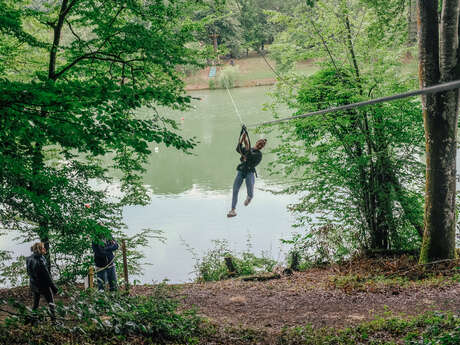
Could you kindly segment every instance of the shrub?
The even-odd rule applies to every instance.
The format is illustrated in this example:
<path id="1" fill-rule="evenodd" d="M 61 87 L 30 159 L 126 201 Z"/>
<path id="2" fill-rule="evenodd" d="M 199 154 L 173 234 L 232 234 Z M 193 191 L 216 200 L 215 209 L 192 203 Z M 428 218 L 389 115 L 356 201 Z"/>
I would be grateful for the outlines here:
<path id="1" fill-rule="evenodd" d="M 137 336 L 150 337 L 160 342 L 173 340 L 188 343 L 197 333 L 200 320 L 194 311 L 187 311 L 177 312 L 178 302 L 168 297 L 166 288 L 163 284 L 155 287 L 152 296 L 131 296 L 118 293 L 105 294 L 89 290 L 79 291 L 75 290 L 66 295 L 66 303 L 60 302 L 56 303 L 56 313 L 59 324 L 58 331 L 72 335 L 79 334 L 85 334 L 89 337 L 100 337 L 108 334 L 112 336 Z M 0 341 L 4 335 L 3 332 L 17 328 L 35 319 L 45 319 L 47 314 L 46 306 L 34 312 L 27 307 L 17 302 L 10 301 L 11 305 L 17 310 L 17 315 L 9 317 L 5 322 L 6 328 L 0 329 Z"/>
<path id="2" fill-rule="evenodd" d="M 245 251 L 241 253 L 235 253 L 229 249 L 229 244 L 227 240 L 213 240 L 214 247 L 207 252 L 202 258 L 197 258 L 195 254 L 194 272 L 198 281 L 216 281 L 229 278 L 229 272 L 225 263 L 225 257 L 231 257 L 236 270 L 232 276 L 238 276 L 251 275 L 260 272 L 271 272 L 276 263 L 276 261 L 268 257 L 263 251 L 259 257 L 250 252 L 251 246 L 248 239 L 248 245 Z"/>
<path id="3" fill-rule="evenodd" d="M 289 254 L 289 258 L 293 257 L 294 252 L 299 261 L 297 265 L 300 270 L 305 269 L 318 264 L 337 262 L 349 258 L 356 249 L 351 245 L 346 233 L 339 227 L 331 225 L 316 227 L 311 227 L 307 233 L 303 234 L 298 233 L 293 235 L 290 239 L 282 239 L 282 243 L 291 245 L 291 249 Z"/>
<path id="4" fill-rule="evenodd" d="M 220 71 L 219 76 L 219 82 L 221 87 L 224 88 L 231 88 L 235 87 L 235 84 L 239 73 L 239 69 L 238 66 L 226 66 Z"/>
<path id="5" fill-rule="evenodd" d="M 216 89 L 216 81 L 214 79 L 210 79 L 208 85 L 210 90 Z"/>

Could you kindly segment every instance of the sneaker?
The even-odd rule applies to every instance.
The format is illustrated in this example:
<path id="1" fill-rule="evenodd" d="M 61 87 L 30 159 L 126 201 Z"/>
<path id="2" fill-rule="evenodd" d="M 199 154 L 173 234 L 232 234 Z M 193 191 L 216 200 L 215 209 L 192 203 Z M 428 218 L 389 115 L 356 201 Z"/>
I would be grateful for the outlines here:
<path id="1" fill-rule="evenodd" d="M 253 198 L 247 197 L 244 203 L 245 206 L 248 206 L 252 199 Z"/>
<path id="2" fill-rule="evenodd" d="M 234 209 L 232 209 L 232 210 L 228 212 L 227 217 L 235 217 L 237 215 Z"/>

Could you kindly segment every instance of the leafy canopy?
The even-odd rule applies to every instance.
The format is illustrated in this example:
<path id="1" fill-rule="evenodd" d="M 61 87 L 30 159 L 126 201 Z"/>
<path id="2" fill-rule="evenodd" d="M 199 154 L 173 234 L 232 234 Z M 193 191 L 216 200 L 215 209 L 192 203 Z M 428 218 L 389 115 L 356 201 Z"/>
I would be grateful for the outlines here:
<path id="1" fill-rule="evenodd" d="M 185 94 L 179 67 L 185 65 L 200 65 L 204 54 L 189 44 L 202 27 L 201 23 L 194 21 L 187 15 L 203 3 L 180 0 L 118 1 L 69 0 L 58 1 L 16 1 L 0 0 L 0 37 L 0 56 L 12 55 L 14 60 L 8 59 L 0 61 L 0 71 L 4 72 L 0 80 L 0 142 L 0 220 L 3 228 L 19 230 L 25 240 L 39 239 L 53 245 L 60 259 L 67 263 L 80 264 L 83 257 L 86 261 L 90 241 L 100 235 L 123 228 L 122 206 L 133 204 L 145 204 L 150 199 L 140 176 L 150 151 L 150 143 L 161 143 L 187 153 L 197 144 L 193 138 L 183 138 L 178 132 L 176 122 L 161 115 L 161 107 L 184 109 L 189 106 L 190 97 Z M 109 193 L 108 189 L 115 186 L 118 194 Z"/>

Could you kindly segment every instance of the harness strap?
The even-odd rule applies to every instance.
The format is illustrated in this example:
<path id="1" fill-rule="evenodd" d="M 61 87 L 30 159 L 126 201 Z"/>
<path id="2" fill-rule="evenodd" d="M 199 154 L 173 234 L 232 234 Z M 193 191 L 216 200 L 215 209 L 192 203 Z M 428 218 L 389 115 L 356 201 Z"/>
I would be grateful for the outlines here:
<path id="1" fill-rule="evenodd" d="M 246 137 L 248 141 L 249 147 L 250 150 L 251 148 L 251 143 L 250 139 L 249 134 L 245 125 L 243 123 L 240 133 L 238 141 L 238 144 L 240 144 L 242 136 L 244 135 L 242 134 L 246 134 Z"/>
<path id="2" fill-rule="evenodd" d="M 238 145 L 240 145 L 243 134 L 246 134 L 246 137 L 248 141 L 249 149 L 248 154 L 252 148 L 250 139 L 249 134 L 245 125 L 243 123 L 240 133 L 238 141 Z M 257 172 L 255 168 L 256 167 L 253 167 L 254 171 L 256 177 L 258 177 Z M 244 173 L 244 177 L 246 177 L 246 173 Z M 242 156 L 246 157 L 245 155 Z"/>
<path id="3" fill-rule="evenodd" d="M 96 267 L 95 273 L 97 273 L 102 271 L 110 267 L 114 262 L 115 257 L 104 267 Z"/>

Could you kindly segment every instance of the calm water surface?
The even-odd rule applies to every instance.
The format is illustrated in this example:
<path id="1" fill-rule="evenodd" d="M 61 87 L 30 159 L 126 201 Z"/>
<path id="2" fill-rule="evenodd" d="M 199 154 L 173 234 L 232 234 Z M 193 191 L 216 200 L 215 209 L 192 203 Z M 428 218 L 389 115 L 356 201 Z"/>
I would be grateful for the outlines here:
<path id="1" fill-rule="evenodd" d="M 239 158 L 235 148 L 241 125 L 226 90 L 193 91 L 191 95 L 202 100 L 192 102 L 195 109 L 188 112 L 167 112 L 168 116 L 180 120 L 183 135 L 187 137 L 196 137 L 200 142 L 191 155 L 187 155 L 172 149 L 161 146 L 153 146 L 153 151 L 145 178 L 145 183 L 150 186 L 154 194 L 148 207 L 130 207 L 125 210 L 125 219 L 132 234 L 146 227 L 163 230 L 167 237 L 166 245 L 153 240 L 146 253 L 151 266 L 146 266 L 144 275 L 140 280 L 144 282 L 157 281 L 167 278 L 172 282 L 184 282 L 193 278 L 192 270 L 195 262 L 187 247 L 191 247 L 200 257 L 212 247 L 212 239 L 227 239 L 232 249 L 238 251 L 245 250 L 249 236 L 253 252 L 258 254 L 262 251 L 268 252 L 274 259 L 283 260 L 280 238 L 289 236 L 294 218 L 286 211 L 286 206 L 293 201 L 292 196 L 275 195 L 263 189 L 276 189 L 279 182 L 268 174 L 267 165 L 275 157 L 265 150 L 264 159 L 258 170 L 259 177 L 256 181 L 255 197 L 248 207 L 241 205 L 246 195 L 244 184 L 240 192 L 239 204 L 237 208 L 238 216 L 229 220 L 226 216 L 231 202 L 231 189 Z M 264 103 L 270 101 L 267 93 L 270 89 L 266 87 L 232 89 L 231 91 L 244 122 L 249 124 L 272 119 L 270 113 L 262 110 Z M 268 149 L 276 143 L 276 133 L 268 135 Z M 261 135 L 251 132 L 251 139 L 254 143 Z"/>
<path id="2" fill-rule="evenodd" d="M 181 134 L 186 137 L 195 137 L 200 142 L 193 151 L 193 155 L 188 155 L 163 145 L 152 145 L 152 153 L 144 180 L 153 192 L 151 203 L 144 207 L 126 207 L 124 214 L 129 234 L 133 234 L 145 228 L 162 229 L 167 239 L 165 245 L 153 239 L 144 251 L 150 264 L 146 266 L 143 276 L 134 278 L 144 283 L 166 279 L 173 283 L 185 282 L 195 278 L 192 273 L 195 260 L 187 247 L 192 248 L 201 258 L 212 246 L 212 240 L 228 239 L 231 249 L 238 251 L 245 250 L 249 237 L 253 253 L 268 252 L 274 259 L 283 260 L 280 238 L 289 236 L 294 220 L 285 207 L 294 200 L 292 196 L 275 195 L 263 189 L 276 189 L 280 182 L 268 174 L 267 165 L 275 157 L 265 150 L 264 159 L 259 167 L 254 200 L 245 208 L 242 203 L 247 194 L 243 183 L 237 208 L 238 216 L 230 219 L 226 217 L 231 201 L 231 189 L 239 157 L 235 149 L 241 125 L 226 90 L 192 91 L 191 96 L 202 99 L 193 102 L 194 109 L 187 112 L 163 111 L 164 115 L 178 120 L 182 129 Z M 271 113 L 262 110 L 263 104 L 269 101 L 269 87 L 231 89 L 231 91 L 245 123 L 249 124 L 272 119 Z M 10 237 L 0 240 L 0 249 L 14 249 L 17 254 L 29 255 L 28 245 L 19 245 Z M 276 142 L 276 133 L 267 136 L 269 150 Z M 261 135 L 251 132 L 251 139 L 254 143 Z"/>

